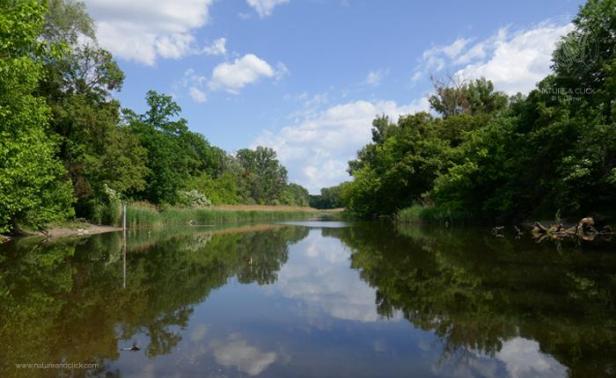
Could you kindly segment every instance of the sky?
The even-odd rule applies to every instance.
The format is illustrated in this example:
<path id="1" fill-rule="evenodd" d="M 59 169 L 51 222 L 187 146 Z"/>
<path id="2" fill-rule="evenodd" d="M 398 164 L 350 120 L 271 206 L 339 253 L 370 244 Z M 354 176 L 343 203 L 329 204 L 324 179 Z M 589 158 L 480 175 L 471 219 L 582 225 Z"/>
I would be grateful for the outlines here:
<path id="1" fill-rule="evenodd" d="M 350 179 L 346 170 L 347 164 L 361 147 L 370 141 L 372 119 L 383 114 L 393 117 L 429 109 L 427 98 L 432 89 L 431 77 L 469 79 L 484 77 L 493 81 L 497 89 L 509 94 L 526 93 L 550 71 L 551 53 L 559 39 L 572 28 L 571 22 L 583 1 L 577 0 L 457 1 L 357 0 L 84 0 L 95 22 L 99 44 L 114 55 L 126 75 L 123 90 L 115 95 L 124 106 L 140 112 L 145 110 L 145 93 L 151 89 L 172 95 L 181 107 L 191 129 L 202 134 L 212 143 L 232 153 L 239 149 L 261 145 L 273 148 L 289 173 L 289 180 L 303 185 L 312 193 Z"/>

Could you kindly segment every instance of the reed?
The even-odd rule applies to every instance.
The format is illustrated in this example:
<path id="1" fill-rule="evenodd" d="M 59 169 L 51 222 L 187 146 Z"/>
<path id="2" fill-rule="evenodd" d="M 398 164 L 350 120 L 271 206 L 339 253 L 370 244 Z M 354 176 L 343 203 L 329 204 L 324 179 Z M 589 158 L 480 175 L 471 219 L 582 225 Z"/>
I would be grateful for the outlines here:
<path id="1" fill-rule="evenodd" d="M 151 227 L 158 227 L 174 225 L 217 225 L 230 223 L 251 222 L 259 222 L 306 219 L 318 217 L 321 212 L 308 208 L 302 208 L 282 207 L 278 209 L 273 206 L 261 207 L 219 207 L 195 208 L 165 207 L 159 208 L 147 203 L 140 202 L 127 205 L 127 223 L 130 228 Z"/>

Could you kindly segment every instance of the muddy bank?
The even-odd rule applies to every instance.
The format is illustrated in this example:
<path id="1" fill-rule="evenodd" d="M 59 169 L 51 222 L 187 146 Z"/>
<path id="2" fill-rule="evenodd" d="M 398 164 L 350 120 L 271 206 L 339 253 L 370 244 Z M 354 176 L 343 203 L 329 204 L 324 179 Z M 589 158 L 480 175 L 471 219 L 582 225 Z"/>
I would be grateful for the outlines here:
<path id="1" fill-rule="evenodd" d="M 78 223 L 80 224 L 62 225 L 55 227 L 51 227 L 44 231 L 26 232 L 18 236 L 38 236 L 51 239 L 79 236 L 86 236 L 111 232 L 122 231 L 121 227 L 101 225 L 97 225 L 86 223 Z"/>

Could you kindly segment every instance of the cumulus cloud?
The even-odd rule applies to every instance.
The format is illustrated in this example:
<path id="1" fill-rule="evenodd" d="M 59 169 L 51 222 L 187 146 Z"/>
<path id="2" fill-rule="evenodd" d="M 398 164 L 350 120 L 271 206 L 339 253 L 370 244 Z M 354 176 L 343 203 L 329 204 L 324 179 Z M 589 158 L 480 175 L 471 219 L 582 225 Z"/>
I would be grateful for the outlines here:
<path id="1" fill-rule="evenodd" d="M 446 64 L 446 59 L 452 59 L 459 55 L 467 45 L 469 43 L 469 39 L 459 38 L 449 45 L 433 47 L 427 50 L 422 54 L 422 58 L 424 61 L 427 69 L 438 71 L 442 70 Z"/>
<path id="2" fill-rule="evenodd" d="M 273 352 L 265 352 L 261 351 L 256 347 L 251 345 L 238 334 L 232 334 L 227 340 L 221 341 L 215 341 L 211 344 L 214 351 L 214 356 L 217 362 L 221 365 L 229 367 L 234 366 L 240 371 L 251 376 L 256 376 L 263 372 L 270 365 L 276 361 L 277 357 L 277 353 Z"/>
<path id="3" fill-rule="evenodd" d="M 271 15 L 273 10 L 276 6 L 284 4 L 289 2 L 289 0 L 246 0 L 248 5 L 255 9 L 255 10 L 261 18 L 266 17 Z"/>
<path id="4" fill-rule="evenodd" d="M 516 337 L 504 342 L 500 351 L 496 353 L 495 357 L 504 363 L 510 376 L 518 378 L 525 377 L 567 377 L 567 369 L 555 359 L 552 356 L 542 353 L 538 342 L 520 337 Z"/>
<path id="5" fill-rule="evenodd" d="M 283 296 L 299 301 L 305 305 L 307 311 L 303 311 L 304 314 L 324 313 L 334 318 L 339 319 L 366 322 L 372 322 L 379 319 L 375 304 L 376 291 L 360 279 L 358 272 L 349 269 L 350 251 L 340 240 L 333 238 L 322 238 L 319 230 L 313 230 L 307 237 L 297 244 L 289 262 L 285 264 L 279 273 L 276 285 Z"/>
<path id="6" fill-rule="evenodd" d="M 385 70 L 375 70 L 369 72 L 364 81 L 365 84 L 371 86 L 378 86 L 382 81 L 387 74 L 388 72 Z"/>
<path id="7" fill-rule="evenodd" d="M 225 55 L 227 51 L 226 48 L 226 38 L 219 38 L 215 40 L 211 43 L 211 44 L 204 47 L 203 52 L 208 55 L 218 56 L 219 55 Z"/>
<path id="8" fill-rule="evenodd" d="M 193 69 L 187 69 L 184 73 L 183 77 L 178 81 L 174 85 L 174 90 L 178 90 L 182 92 L 187 91 L 189 96 L 194 102 L 199 103 L 203 103 L 207 101 L 207 97 L 206 88 L 208 81 L 206 77 L 199 74 Z"/>
<path id="9" fill-rule="evenodd" d="M 422 98 L 407 105 L 399 105 L 393 101 L 370 101 L 360 100 L 331 106 L 324 109 L 314 110 L 298 115 L 296 122 L 277 131 L 265 131 L 252 144 L 273 147 L 283 164 L 288 168 L 290 180 L 306 187 L 313 193 L 318 192 L 320 188 L 335 185 L 350 178 L 346 172 L 347 162 L 355 157 L 357 150 L 370 141 L 372 120 L 378 115 L 385 114 L 395 120 L 401 115 L 429 109 L 427 98 Z"/>
<path id="10" fill-rule="evenodd" d="M 236 59 L 232 62 L 227 62 L 217 65 L 213 70 L 211 80 L 209 84 L 210 88 L 214 90 L 219 89 L 223 89 L 231 93 L 237 94 L 241 89 L 247 85 L 255 82 L 264 77 L 269 78 L 276 76 L 278 71 L 275 71 L 269 63 L 253 54 L 247 54 L 242 57 Z"/>
<path id="11" fill-rule="evenodd" d="M 414 80 L 437 73 L 446 69 L 455 73 L 454 76 L 462 80 L 473 79 L 483 77 L 493 81 L 497 89 L 504 91 L 509 94 L 514 94 L 518 92 L 526 93 L 534 88 L 535 84 L 542 79 L 550 72 L 551 54 L 560 38 L 572 29 L 572 24 L 560 25 L 544 23 L 528 29 L 512 32 L 507 28 L 502 28 L 492 36 L 486 39 L 472 43 L 470 39 L 459 38 L 449 45 L 433 47 L 422 54 L 422 62 L 413 75 Z"/>
<path id="12" fill-rule="evenodd" d="M 130 60 L 150 65 L 154 64 L 159 57 L 177 59 L 195 51 L 195 44 L 194 31 L 205 24 L 208 20 L 209 8 L 214 0 L 182 0 L 166 1 L 144 0 L 84 0 L 88 10 L 95 21 L 97 29 L 97 37 L 101 46 L 107 49 L 117 56 Z"/>
<path id="13" fill-rule="evenodd" d="M 472 377 L 479 376 L 484 377 L 505 376 L 513 378 L 523 378 L 540 377 L 553 378 L 568 377 L 567 368 L 552 356 L 541 351 L 540 345 L 537 341 L 518 336 L 507 340 L 503 340 L 501 349 L 493 355 L 470 348 L 464 359 L 454 358 L 448 361 L 442 361 L 432 367 L 434 375 L 445 375 L 459 377 Z"/>
<path id="14" fill-rule="evenodd" d="M 192 99 L 197 103 L 204 103 L 207 101 L 207 97 L 205 92 L 200 89 L 196 87 L 190 87 L 189 90 L 189 94 Z"/>

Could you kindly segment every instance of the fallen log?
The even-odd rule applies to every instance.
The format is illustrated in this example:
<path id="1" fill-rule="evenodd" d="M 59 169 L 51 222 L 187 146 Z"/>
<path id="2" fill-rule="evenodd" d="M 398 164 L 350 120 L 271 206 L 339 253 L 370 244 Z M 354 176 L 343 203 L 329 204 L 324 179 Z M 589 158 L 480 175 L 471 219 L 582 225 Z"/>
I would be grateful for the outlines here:
<path id="1" fill-rule="evenodd" d="M 568 228 L 559 223 L 551 225 L 547 227 L 538 222 L 535 222 L 531 231 L 532 236 L 537 242 L 541 242 L 545 240 L 554 240 L 575 239 L 588 242 L 592 242 L 598 240 L 610 241 L 615 234 L 609 226 L 604 226 L 599 232 L 595 227 L 595 220 L 591 217 L 584 217 L 577 224 Z"/>

